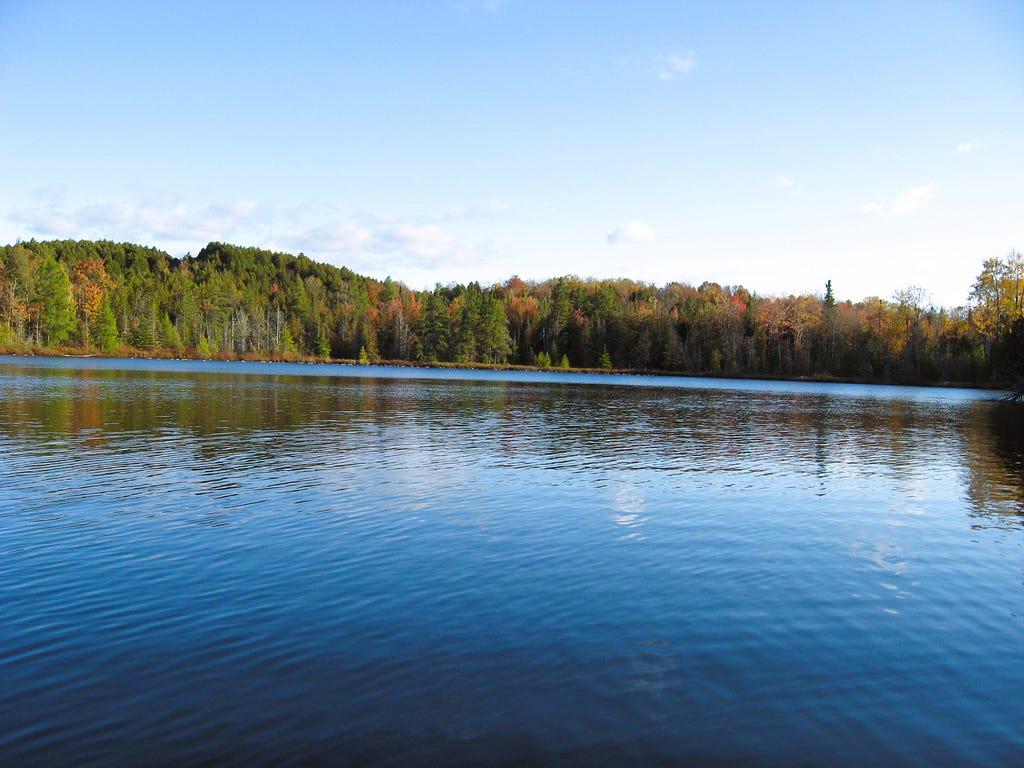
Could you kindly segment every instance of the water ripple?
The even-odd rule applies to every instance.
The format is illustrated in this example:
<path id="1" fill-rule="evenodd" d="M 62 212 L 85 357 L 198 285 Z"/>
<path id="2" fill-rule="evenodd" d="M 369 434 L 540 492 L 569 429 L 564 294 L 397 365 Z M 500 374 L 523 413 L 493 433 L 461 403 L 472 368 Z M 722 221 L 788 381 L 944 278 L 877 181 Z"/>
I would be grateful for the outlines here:
<path id="1" fill-rule="evenodd" d="M 1021 427 L 1016 415 L 974 395 L 788 385 L 616 385 L 523 379 L 360 378 L 236 371 L 77 369 L 0 365 L 0 677 L 0 752 L 10 764 L 518 764 L 1008 764 L 1024 747 L 1012 715 L 1024 683 L 1024 620 Z"/>

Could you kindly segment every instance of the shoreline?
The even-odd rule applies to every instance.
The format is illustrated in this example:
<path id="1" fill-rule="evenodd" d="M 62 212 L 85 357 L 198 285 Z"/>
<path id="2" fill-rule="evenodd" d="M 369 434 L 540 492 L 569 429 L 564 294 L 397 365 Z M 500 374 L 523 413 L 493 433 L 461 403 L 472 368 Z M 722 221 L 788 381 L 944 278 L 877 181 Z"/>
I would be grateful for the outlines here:
<path id="1" fill-rule="evenodd" d="M 918 387 L 984 390 L 1003 393 L 1013 392 L 1012 385 L 999 386 L 989 383 L 945 381 L 905 378 L 875 379 L 826 375 L 804 376 L 791 376 L 734 372 L 701 372 L 629 369 L 606 369 L 548 366 L 544 367 L 516 364 L 461 363 L 433 361 L 383 360 L 364 362 L 355 359 L 325 358 L 294 353 L 277 356 L 238 354 L 221 354 L 206 356 L 172 353 L 165 349 L 155 353 L 123 347 L 117 352 L 107 353 L 75 348 L 41 348 L 33 350 L 17 350 L 0 347 L 0 355 L 24 357 L 174 360 L 198 362 L 246 362 L 336 365 L 355 367 L 419 368 L 443 370 L 476 370 L 584 374 L 599 374 L 621 376 L 669 377 L 753 381 L 771 381 L 850 384 L 877 386 Z"/>

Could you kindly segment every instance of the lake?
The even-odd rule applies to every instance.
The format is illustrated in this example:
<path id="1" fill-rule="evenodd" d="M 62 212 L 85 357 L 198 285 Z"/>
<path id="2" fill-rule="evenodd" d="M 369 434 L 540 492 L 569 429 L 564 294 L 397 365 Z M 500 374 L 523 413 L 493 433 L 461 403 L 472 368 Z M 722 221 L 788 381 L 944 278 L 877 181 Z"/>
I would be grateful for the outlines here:
<path id="1" fill-rule="evenodd" d="M 1024 759 L 1024 408 L 979 391 L 800 383 L 274 364 L 0 357 L 0 761 L 5 765 L 872 765 L 1020 765 Z"/>

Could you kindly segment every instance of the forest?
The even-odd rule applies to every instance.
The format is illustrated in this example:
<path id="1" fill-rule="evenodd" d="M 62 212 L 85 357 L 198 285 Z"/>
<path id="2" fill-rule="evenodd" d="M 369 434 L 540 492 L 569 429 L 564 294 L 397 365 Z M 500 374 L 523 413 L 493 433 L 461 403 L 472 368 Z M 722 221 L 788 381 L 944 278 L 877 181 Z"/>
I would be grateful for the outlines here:
<path id="1" fill-rule="evenodd" d="M 984 260 L 965 307 L 932 307 L 921 287 L 902 288 L 890 297 L 838 302 L 827 280 L 820 295 L 761 296 L 745 288 L 707 282 L 697 287 L 675 282 L 660 287 L 628 279 L 597 279 L 564 276 L 536 282 L 514 276 L 499 284 L 437 285 L 433 290 L 415 291 L 389 278 L 381 281 L 305 257 L 213 242 L 194 255 L 176 258 L 156 248 L 106 241 L 29 241 L 0 247 L 0 352 L 24 354 L 89 354 L 279 360 L 326 359 L 356 362 L 546 367 L 760 377 L 813 378 L 910 383 L 954 383 L 1002 386 L 1020 381 L 1024 371 L 1024 253 Z"/>

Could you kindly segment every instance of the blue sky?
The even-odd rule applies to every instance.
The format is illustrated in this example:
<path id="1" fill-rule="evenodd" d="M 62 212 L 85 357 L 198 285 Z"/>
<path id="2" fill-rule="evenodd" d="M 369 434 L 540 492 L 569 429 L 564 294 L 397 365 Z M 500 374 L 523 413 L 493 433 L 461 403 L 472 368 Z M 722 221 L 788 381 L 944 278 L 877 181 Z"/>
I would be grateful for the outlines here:
<path id="1" fill-rule="evenodd" d="M 570 2 L 523 0 L 438 0 L 434 2 L 77 2 L 1 1 L 0 243 L 32 238 L 100 238 L 154 245 L 180 256 L 215 240 L 293 252 L 422 288 L 444 283 L 574 275 L 742 285 L 761 294 L 820 293 L 830 278 L 840 299 L 884 298 L 909 285 L 921 286 L 939 306 L 963 304 L 984 259 L 1024 247 L 1024 2 Z"/>

